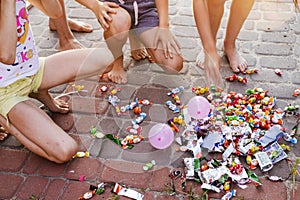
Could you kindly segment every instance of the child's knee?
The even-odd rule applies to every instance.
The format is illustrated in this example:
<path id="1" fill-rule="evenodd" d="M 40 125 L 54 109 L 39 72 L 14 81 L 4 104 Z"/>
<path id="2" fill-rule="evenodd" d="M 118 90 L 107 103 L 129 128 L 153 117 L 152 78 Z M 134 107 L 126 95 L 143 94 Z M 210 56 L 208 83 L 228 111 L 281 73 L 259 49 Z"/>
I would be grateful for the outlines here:
<path id="1" fill-rule="evenodd" d="M 130 29 L 131 25 L 131 18 L 129 14 L 126 10 L 122 8 L 118 8 L 116 14 L 111 14 L 112 20 L 109 24 L 110 28 L 108 29 L 112 32 L 120 33 L 121 32 L 128 31 Z"/>
<path id="2" fill-rule="evenodd" d="M 70 161 L 71 158 L 77 153 L 78 149 L 78 145 L 75 140 L 71 139 L 74 140 L 67 143 L 69 144 L 64 145 L 61 149 L 56 152 L 55 158 L 54 162 L 59 163 L 64 163 Z"/>
<path id="3" fill-rule="evenodd" d="M 157 63 L 161 63 L 162 66 L 163 64 L 164 69 L 165 67 L 166 72 L 171 73 L 177 73 L 181 71 L 183 67 L 183 58 L 180 56 L 175 56 L 172 58 L 164 59 Z"/>

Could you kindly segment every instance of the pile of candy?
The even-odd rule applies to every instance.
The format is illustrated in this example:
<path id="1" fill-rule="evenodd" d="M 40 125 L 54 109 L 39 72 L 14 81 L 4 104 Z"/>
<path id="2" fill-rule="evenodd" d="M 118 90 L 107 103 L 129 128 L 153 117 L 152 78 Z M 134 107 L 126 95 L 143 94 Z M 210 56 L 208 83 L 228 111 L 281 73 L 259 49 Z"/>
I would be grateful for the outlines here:
<path id="1" fill-rule="evenodd" d="M 196 180 L 200 182 L 203 189 L 219 192 L 222 190 L 226 191 L 224 198 L 228 199 L 235 195 L 235 191 L 231 190 L 230 186 L 234 183 L 243 188 L 248 187 L 244 184 L 251 182 L 258 186 L 261 182 L 252 170 L 258 167 L 264 172 L 268 171 L 272 168 L 274 164 L 288 157 L 285 151 L 289 150 L 289 146 L 278 143 L 284 140 L 294 144 L 297 143 L 296 130 L 298 123 L 289 133 L 283 126 L 283 117 L 292 116 L 299 119 L 298 105 L 288 105 L 285 109 L 275 108 L 276 98 L 268 95 L 268 91 L 265 91 L 261 88 L 248 89 L 244 94 L 233 92 L 226 93 L 213 86 L 209 90 L 209 94 L 205 97 L 209 100 L 211 107 L 211 111 L 207 117 L 200 119 L 195 119 L 190 117 L 186 107 L 183 107 L 178 117 L 174 118 L 169 121 L 169 125 L 177 132 L 182 131 L 176 141 L 180 146 L 178 151 L 189 151 L 193 153 L 193 158 L 184 158 L 185 170 L 185 179 L 190 180 Z M 222 154 L 222 160 L 211 159 L 207 160 L 201 149 L 208 149 L 209 152 L 218 152 Z M 198 95 L 206 94 L 204 92 L 194 92 L 198 90 L 194 89 L 192 91 Z M 241 164 L 240 159 L 245 159 L 247 166 Z M 180 123 L 175 124 L 175 119 Z"/>

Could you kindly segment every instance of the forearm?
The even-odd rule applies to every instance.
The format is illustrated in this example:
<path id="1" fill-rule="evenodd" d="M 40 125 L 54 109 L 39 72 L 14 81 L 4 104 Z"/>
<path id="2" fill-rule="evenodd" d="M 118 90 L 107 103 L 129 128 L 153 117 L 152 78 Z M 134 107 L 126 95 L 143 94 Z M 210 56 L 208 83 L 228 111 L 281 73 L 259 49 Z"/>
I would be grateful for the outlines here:
<path id="1" fill-rule="evenodd" d="M 7 64 L 13 64 L 15 59 L 16 51 L 17 37 L 16 16 L 16 1 L 14 0 L 0 0 L 0 44 L 1 42 L 0 49 L 0 62 Z"/>
<path id="2" fill-rule="evenodd" d="M 163 28 L 167 28 L 169 27 L 168 8 L 168 0 L 155 0 L 156 6 L 158 11 L 159 23 L 159 27 Z"/>
<path id="3" fill-rule="evenodd" d="M 55 19 L 61 17 L 63 13 L 62 10 L 62 8 L 58 0 L 27 0 L 30 2 L 36 7 L 44 13 L 51 18 Z"/>
<path id="4" fill-rule="evenodd" d="M 209 52 L 216 51 L 217 51 L 216 47 L 215 40 L 213 37 L 213 35 L 210 24 L 209 15 L 208 11 L 207 6 L 204 0 L 193 0 L 193 8 L 194 16 L 197 27 L 198 32 L 200 36 L 204 49 Z"/>
<path id="5" fill-rule="evenodd" d="M 98 0 L 75 0 L 79 3 L 89 9 L 95 13 L 97 13 L 97 10 L 99 6 L 100 3 L 100 5 L 104 3 Z"/>

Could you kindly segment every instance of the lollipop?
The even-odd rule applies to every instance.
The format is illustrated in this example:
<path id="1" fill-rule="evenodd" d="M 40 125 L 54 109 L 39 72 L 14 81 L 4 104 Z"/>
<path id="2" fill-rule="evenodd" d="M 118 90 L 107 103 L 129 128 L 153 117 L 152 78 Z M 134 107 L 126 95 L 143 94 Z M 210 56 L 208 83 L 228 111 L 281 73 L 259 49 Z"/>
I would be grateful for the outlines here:
<path id="1" fill-rule="evenodd" d="M 154 147 L 158 149 L 164 149 L 168 147 L 172 144 L 174 138 L 174 134 L 171 128 L 166 124 L 159 123 L 159 124 L 154 125 L 150 130 L 148 134 L 150 144 Z"/>
<path id="2" fill-rule="evenodd" d="M 210 111 L 210 104 L 207 99 L 201 96 L 194 96 L 194 97 L 190 99 L 187 105 L 188 113 L 190 116 L 196 119 L 201 119 L 207 117 Z"/>

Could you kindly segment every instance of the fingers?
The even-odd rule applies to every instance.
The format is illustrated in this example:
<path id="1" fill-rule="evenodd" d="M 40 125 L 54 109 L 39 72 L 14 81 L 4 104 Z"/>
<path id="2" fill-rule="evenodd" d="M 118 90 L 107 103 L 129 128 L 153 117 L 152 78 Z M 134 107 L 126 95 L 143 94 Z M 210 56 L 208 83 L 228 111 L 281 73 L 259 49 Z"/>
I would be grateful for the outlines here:
<path id="1" fill-rule="evenodd" d="M 113 2 L 106 2 L 106 4 L 110 7 L 115 8 L 119 7 L 119 5 Z"/>

